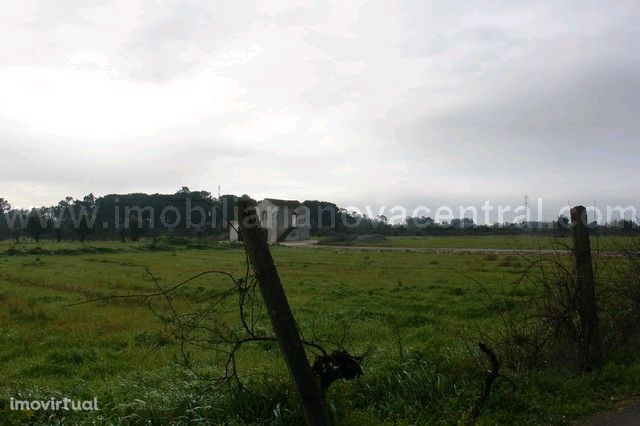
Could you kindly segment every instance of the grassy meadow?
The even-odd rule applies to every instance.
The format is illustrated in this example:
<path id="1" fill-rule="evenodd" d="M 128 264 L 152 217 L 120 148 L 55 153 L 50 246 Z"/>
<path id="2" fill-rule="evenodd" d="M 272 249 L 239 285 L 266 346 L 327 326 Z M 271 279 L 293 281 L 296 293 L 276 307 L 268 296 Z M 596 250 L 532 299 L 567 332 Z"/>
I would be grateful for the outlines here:
<path id="1" fill-rule="evenodd" d="M 167 311 L 162 298 L 117 298 L 66 307 L 64 305 L 104 296 L 153 293 L 157 288 L 145 269 L 151 271 L 165 288 L 207 269 L 219 269 L 241 277 L 245 267 L 243 249 L 222 243 L 179 246 L 110 242 L 56 243 L 46 242 L 40 244 L 0 242 L 0 401 L 0 424 L 16 424 L 28 421 L 44 424 L 91 420 L 97 423 L 187 423 L 206 420 L 212 423 L 242 424 L 255 421 L 277 424 L 299 423 L 301 417 L 277 347 L 271 344 L 257 344 L 242 350 L 238 364 L 239 372 L 258 396 L 240 395 L 208 388 L 206 378 L 198 377 L 184 365 L 179 341 L 154 313 Z M 526 262 L 516 255 L 446 254 L 398 252 L 351 252 L 273 247 L 272 252 L 300 329 L 306 339 L 342 340 L 353 353 L 367 352 L 362 378 L 333 384 L 327 397 L 338 424 L 455 424 L 463 419 L 480 387 L 482 370 L 487 369 L 474 347 L 479 332 L 490 334 L 502 325 L 491 301 L 494 297 L 504 297 L 506 309 L 516 309 L 535 288 L 515 284 Z M 599 372 L 579 376 L 569 371 L 545 371 L 520 380 L 498 380 L 480 418 L 480 424 L 563 423 L 611 405 L 620 398 L 633 394 L 640 388 L 640 363 L 620 352 Z M 436 247 L 537 248 L 539 242 L 525 237 L 391 238 L 387 244 L 396 247 Z M 52 413 L 10 412 L 7 407 L 8 398 L 47 399 L 51 396 L 90 399 L 97 396 L 101 409 L 98 413 Z M 171 296 L 177 310 L 207 303 L 207 297 L 226 284 L 223 276 L 205 276 L 181 288 Z M 188 352 L 200 371 L 220 372 L 224 360 L 207 350 L 191 347 Z M 233 325 L 238 313 L 233 300 L 218 307 L 219 321 Z M 503 238 L 515 245 L 500 243 Z"/>
<path id="2" fill-rule="evenodd" d="M 571 245 L 571 237 L 554 237 L 543 235 L 489 235 L 485 236 L 417 236 L 387 237 L 382 241 L 352 242 L 348 245 L 383 247 L 407 248 L 462 249 L 511 249 L 515 250 L 562 249 Z M 615 248 L 617 244 L 622 238 L 618 236 L 603 236 L 593 239 L 594 248 L 598 247 L 603 250 Z"/>

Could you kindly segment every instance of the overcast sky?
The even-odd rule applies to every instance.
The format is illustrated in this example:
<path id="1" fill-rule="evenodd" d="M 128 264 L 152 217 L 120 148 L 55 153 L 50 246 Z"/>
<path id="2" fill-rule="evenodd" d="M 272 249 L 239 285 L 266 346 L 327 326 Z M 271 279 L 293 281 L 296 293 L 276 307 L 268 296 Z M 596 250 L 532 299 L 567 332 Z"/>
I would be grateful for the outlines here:
<path id="1" fill-rule="evenodd" d="M 640 157 L 640 2 L 636 1 L 307 1 L 175 1 L 3 1 L 0 22 L 0 196 L 21 206 L 57 203 L 63 196 L 123 192 L 174 192 L 182 186 L 224 193 L 248 193 L 258 198 L 328 199 L 342 204 L 469 204 L 486 200 L 519 203 L 524 195 L 543 197 L 547 205 L 574 203 L 638 203 L 638 161 Z"/>

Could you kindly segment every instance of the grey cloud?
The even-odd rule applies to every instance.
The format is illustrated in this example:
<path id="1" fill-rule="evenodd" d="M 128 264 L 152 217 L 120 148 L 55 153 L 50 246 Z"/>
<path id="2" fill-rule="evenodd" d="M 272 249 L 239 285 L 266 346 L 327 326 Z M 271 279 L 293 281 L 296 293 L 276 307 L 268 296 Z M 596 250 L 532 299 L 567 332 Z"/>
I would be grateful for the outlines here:
<path id="1" fill-rule="evenodd" d="M 232 19 L 225 20 L 221 19 L 221 15 L 213 14 L 205 8 L 192 1 L 183 1 L 171 6 L 168 12 L 159 18 L 152 16 L 143 19 L 142 23 L 131 34 L 128 39 L 117 53 L 116 61 L 122 69 L 123 76 L 134 79 L 159 81 L 173 78 L 177 75 L 189 72 L 195 67 L 201 64 L 202 58 L 185 58 L 183 54 L 189 49 L 198 49 L 209 57 L 216 43 L 233 33 L 234 27 Z M 224 9 L 219 12 L 224 13 Z"/>
<path id="2" fill-rule="evenodd" d="M 0 132 L 0 157 L 6 160 L 0 170 L 0 181 L 7 185 L 18 183 L 43 183 L 68 187 L 79 186 L 86 187 L 95 186 L 91 191 L 111 191 L 110 186 L 121 187 L 152 187 L 156 185 L 166 187 L 175 186 L 176 180 L 188 179 L 197 181 L 214 163 L 222 167 L 226 162 L 240 160 L 249 161 L 259 155 L 250 149 L 242 149 L 223 142 L 184 137 L 174 133 L 133 141 L 123 150 L 114 149 L 107 155 L 97 156 L 91 152 L 72 147 L 81 147 L 83 142 L 69 141 L 65 144 L 45 144 L 42 140 L 23 137 Z"/>
<path id="3" fill-rule="evenodd" d="M 558 147 L 557 154 L 568 154 L 581 147 L 588 151 L 606 151 L 611 149 L 611 144 L 636 152 L 640 148 L 637 143 L 640 125 L 635 113 L 640 107 L 640 62 L 622 60 L 601 64 L 588 68 L 576 69 L 558 79 L 545 80 L 544 75 L 532 80 L 524 77 L 519 85 L 514 87 L 502 87 L 498 85 L 494 94 L 489 93 L 484 99 L 475 99 L 457 109 L 420 119 L 397 130 L 397 135 L 404 140 L 415 139 L 421 135 L 427 136 L 435 131 L 443 135 L 460 132 L 467 137 L 485 141 L 493 146 L 498 145 L 517 144 L 525 151 L 523 144 L 554 144 Z"/>
<path id="4" fill-rule="evenodd" d="M 267 3 L 186 1 L 176 2 L 57 2 L 55 8 L 45 1 L 34 21 L 10 27 L 16 42 L 0 42 L 1 67 L 24 65 L 39 69 L 32 75 L 61 77 L 67 68 L 80 78 L 100 82 L 96 75 L 130 81 L 132 97 L 153 95 L 176 79 L 191 93 L 202 93 L 194 85 L 215 77 L 229 84 L 229 98 L 212 93 L 195 100 L 198 123 L 127 141 L 104 142 L 105 150 L 93 157 L 83 151 L 84 140 L 65 140 L 62 129 L 28 114 L 16 115 L 22 129 L 0 120 L 0 155 L 11 160 L 0 171 L 2 185 L 59 182 L 60 187 L 112 192 L 137 188 L 173 188 L 179 182 L 211 189 L 220 183 L 237 191 L 305 198 L 336 198 L 342 202 L 370 197 L 401 197 L 405 202 L 436 199 L 500 190 L 506 198 L 535 190 L 558 198 L 577 193 L 614 200 L 639 190 L 631 178 L 639 152 L 640 121 L 635 116 L 640 106 L 640 3 L 628 0 L 609 4 L 594 0 L 571 0 L 554 2 L 473 0 L 345 3 L 341 2 Z M 283 114 L 294 117 L 295 131 L 281 133 L 276 120 Z M 225 132 L 229 127 L 248 128 L 261 119 L 253 132 Z M 2 105 L 10 116 L 13 101 L 23 106 L 27 103 L 7 98 Z M 34 134 L 42 129 L 57 129 L 61 134 Z M 23 83 L 18 71 L 6 74 Z M 142 134 L 153 132 L 152 120 Z M 260 128 L 274 135 L 261 138 Z M 294 150 L 304 146 L 304 156 Z"/>
<path id="5" fill-rule="evenodd" d="M 55 2 L 42 2 L 38 4 L 38 9 L 36 17 L 33 21 L 26 23 L 25 27 L 39 32 L 51 30 L 60 25 L 77 24 L 82 24 L 86 23 L 80 13 L 81 10 L 87 8 L 108 3 L 103 0 L 60 0 Z"/>

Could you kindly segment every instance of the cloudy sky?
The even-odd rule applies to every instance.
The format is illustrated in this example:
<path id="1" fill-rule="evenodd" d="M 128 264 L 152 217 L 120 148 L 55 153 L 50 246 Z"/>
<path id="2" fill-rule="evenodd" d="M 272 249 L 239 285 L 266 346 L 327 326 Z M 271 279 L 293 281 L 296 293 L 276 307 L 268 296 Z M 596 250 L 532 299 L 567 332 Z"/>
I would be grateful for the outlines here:
<path id="1" fill-rule="evenodd" d="M 0 29 L 0 196 L 22 206 L 54 203 L 64 197 L 121 192 L 173 192 L 181 186 L 230 193 L 302 199 L 328 199 L 342 204 L 468 204 L 488 200 L 517 204 L 526 193 L 531 198 L 543 197 L 547 206 L 570 203 L 639 203 L 637 175 L 640 146 L 640 2 L 634 1 L 312 1 L 177 1 L 23 0 L 3 2 Z"/>

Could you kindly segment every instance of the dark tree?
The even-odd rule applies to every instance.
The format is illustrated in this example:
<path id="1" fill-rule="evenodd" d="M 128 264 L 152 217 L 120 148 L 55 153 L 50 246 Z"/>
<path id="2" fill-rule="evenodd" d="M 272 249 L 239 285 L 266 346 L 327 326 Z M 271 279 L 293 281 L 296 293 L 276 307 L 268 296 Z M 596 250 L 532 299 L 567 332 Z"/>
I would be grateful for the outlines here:
<path id="1" fill-rule="evenodd" d="M 7 211 L 11 210 L 11 206 L 9 202 L 3 198 L 0 197 L 0 214 L 7 212 Z"/>
<path id="2" fill-rule="evenodd" d="M 81 242 L 86 241 L 88 237 L 94 230 L 97 208 L 97 204 L 95 196 L 91 193 L 84 197 L 82 201 L 79 200 L 75 200 L 73 205 L 70 209 L 70 213 L 72 216 L 73 226 Z"/>
<path id="3" fill-rule="evenodd" d="M 142 215 L 135 211 L 132 211 L 129 217 L 129 226 L 128 231 L 131 241 L 138 241 L 141 237 L 146 231 L 146 222 Z"/>
<path id="4" fill-rule="evenodd" d="M 89 234 L 93 231 L 93 227 L 89 224 L 89 220 L 85 217 L 82 217 L 79 222 L 78 226 L 75 228 L 78 235 L 80 241 L 83 242 L 87 240 Z"/>
<path id="5" fill-rule="evenodd" d="M 238 202 L 242 202 L 249 206 L 253 206 L 257 204 L 257 201 L 251 197 L 247 194 L 243 194 L 238 198 Z"/>
<path id="6" fill-rule="evenodd" d="M 38 210 L 34 208 L 31 211 L 28 217 L 26 228 L 28 235 L 32 238 L 37 242 L 39 242 L 40 238 L 46 231 L 48 227 L 48 219 L 46 213 L 43 209 Z"/>
<path id="7" fill-rule="evenodd" d="M 569 220 L 566 216 L 560 215 L 557 220 L 556 225 L 557 232 L 559 236 L 564 237 L 566 234 L 570 226 Z"/>
<path id="8" fill-rule="evenodd" d="M 64 235 L 65 229 L 68 223 L 68 209 L 70 208 L 69 204 L 67 200 L 61 200 L 57 206 L 50 207 L 49 211 L 51 218 L 51 224 L 54 236 L 58 244 L 62 239 Z"/>
<path id="9" fill-rule="evenodd" d="M 28 211 L 22 210 L 14 210 L 10 212 L 9 211 L 8 215 L 13 215 L 13 219 L 7 222 L 12 237 L 16 243 L 19 243 L 21 238 L 24 234 L 26 228 L 28 217 Z"/>
<path id="10" fill-rule="evenodd" d="M 121 242 L 126 242 L 126 239 L 129 234 L 129 230 L 126 227 L 122 226 L 118 228 L 118 232 Z"/>

